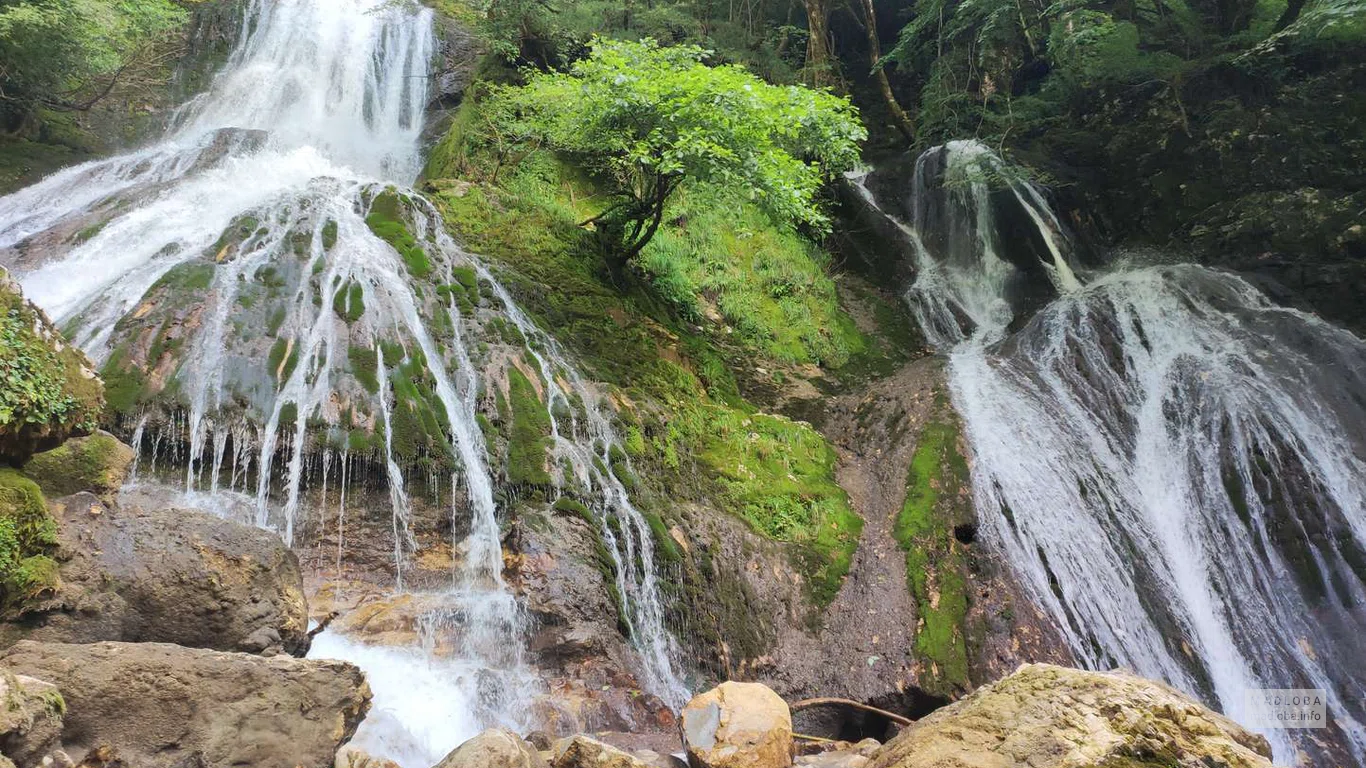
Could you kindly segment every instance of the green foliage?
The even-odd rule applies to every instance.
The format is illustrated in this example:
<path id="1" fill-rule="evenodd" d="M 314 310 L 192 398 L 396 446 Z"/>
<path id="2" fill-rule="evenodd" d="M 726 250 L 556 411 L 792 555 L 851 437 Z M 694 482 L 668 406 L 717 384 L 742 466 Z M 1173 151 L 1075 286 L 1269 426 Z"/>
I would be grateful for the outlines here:
<path id="1" fill-rule="evenodd" d="M 603 271 L 594 237 L 577 226 L 595 202 L 595 185 L 543 152 L 527 158 L 496 185 L 451 185 L 441 179 L 431 179 L 436 201 L 453 233 L 471 248 L 515 269 L 500 276 L 522 306 L 580 359 L 591 376 L 619 388 L 629 399 L 658 404 L 659 413 L 647 409 L 626 429 L 625 451 L 639 470 L 637 504 L 648 512 L 657 498 L 678 501 L 696 494 L 744 518 L 758 531 L 787 543 L 817 603 L 832 600 L 851 562 L 861 524 L 834 479 L 833 453 L 811 426 L 758 413 L 742 399 L 730 369 L 708 341 L 675 324 L 652 297 L 621 292 Z M 689 224 L 665 223 L 665 232 L 678 226 L 731 229 L 721 213 L 689 217 Z M 762 243 L 784 238 L 765 215 L 754 217 L 755 235 Z M 663 519 L 651 524 L 662 550 L 674 550 Z M 739 268 L 727 273 L 735 283 L 762 278 L 754 271 Z M 728 248 L 730 242 L 717 231 L 698 241 Z M 477 172 L 483 155 L 476 153 L 464 160 Z M 787 257 L 811 256 L 802 248 L 790 248 Z M 734 290 L 749 293 L 769 290 L 757 286 Z M 805 267 L 815 282 L 819 266 Z M 531 412 L 545 410 L 537 399 Z M 745 351 L 745 361 L 752 364 L 753 352 Z M 808 350 L 803 359 L 820 359 Z"/>
<path id="2" fill-rule="evenodd" d="M 816 204 L 816 192 L 830 175 L 850 168 L 858 161 L 858 144 L 867 136 L 851 103 L 828 93 L 795 86 L 773 87 L 737 65 L 705 66 L 706 51 L 696 46 L 661 47 L 652 40 L 625 42 L 598 39 L 589 57 L 575 62 L 568 72 L 533 73 L 526 85 L 499 88 L 492 108 L 499 130 L 489 134 L 489 141 L 520 141 L 544 145 L 569 156 L 600 179 L 614 199 L 594 220 L 621 260 L 633 258 L 656 233 L 671 195 L 684 183 L 741 189 L 754 203 L 779 221 L 825 229 L 830 221 Z"/>
<path id="3" fill-rule="evenodd" d="M 38 315 L 18 294 L 0 289 L 0 440 L 15 440 L 26 434 L 88 432 L 94 428 L 103 406 L 102 384 L 82 371 L 87 362 L 78 350 L 65 345 L 59 352 L 56 345 L 62 343 L 53 331 L 50 339 L 40 334 L 44 326 Z M 10 445 L 5 448 L 14 455 L 24 454 L 21 445 Z"/>
<path id="4" fill-rule="evenodd" d="M 81 110 L 107 92 L 110 81 L 138 79 L 157 66 L 153 48 L 188 19 L 185 9 L 170 0 L 12 0 L 0 6 L 0 112 L 9 129 L 39 108 Z"/>

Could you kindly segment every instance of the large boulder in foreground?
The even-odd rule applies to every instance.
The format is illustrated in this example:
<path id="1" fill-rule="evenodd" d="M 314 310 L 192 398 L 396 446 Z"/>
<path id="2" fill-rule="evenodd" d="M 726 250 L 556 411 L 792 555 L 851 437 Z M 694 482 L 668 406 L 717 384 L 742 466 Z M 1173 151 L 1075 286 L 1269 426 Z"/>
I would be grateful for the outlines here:
<path id="1" fill-rule="evenodd" d="M 0 646 L 22 639 L 79 643 L 106 641 L 175 643 L 184 646 L 253 653 L 280 651 L 301 656 L 308 650 L 307 609 L 298 559 L 275 534 L 191 510 L 147 510 L 111 508 L 91 494 L 79 494 L 51 503 L 58 522 L 60 585 L 49 599 L 29 607 L 19 619 L 0 625 Z"/>
<path id="2" fill-rule="evenodd" d="M 489 729 L 461 744 L 439 762 L 435 768 L 548 768 L 547 763 L 533 747 L 515 733 L 500 729 Z"/>
<path id="3" fill-rule="evenodd" d="M 1269 742 L 1167 686 L 1123 672 L 1092 672 L 1040 664 L 1022 666 L 1018 671 L 909 726 L 875 755 L 870 768 L 1013 768 L 1022 764 L 1037 768 L 1084 768 L 1104 766 L 1160 766 L 1187 768 L 1271 768 Z"/>
<path id="4" fill-rule="evenodd" d="M 682 728 L 689 761 L 694 768 L 785 768 L 793 764 L 793 729 L 790 711 L 783 699 L 766 686 L 755 683 L 727 682 L 693 698 L 682 711 Z"/>
<path id="5" fill-rule="evenodd" d="M 18 284 L 0 268 L 0 459 L 20 464 L 35 452 L 56 447 L 70 437 L 89 434 L 94 430 L 104 405 L 104 387 L 89 361 L 80 350 L 65 343 L 60 333 L 41 310 L 24 299 Z"/>
<path id="6" fill-rule="evenodd" d="M 64 697 L 66 709 L 62 740 L 66 753 L 76 756 L 107 747 L 128 765 L 143 768 L 182 768 L 186 766 L 278 766 L 292 768 L 331 768 L 337 751 L 354 733 L 369 707 L 371 693 L 360 670 L 347 662 L 217 652 L 158 643 L 103 643 L 76 645 L 22 641 L 0 655 L 0 664 L 15 674 L 31 676 L 55 684 Z"/>

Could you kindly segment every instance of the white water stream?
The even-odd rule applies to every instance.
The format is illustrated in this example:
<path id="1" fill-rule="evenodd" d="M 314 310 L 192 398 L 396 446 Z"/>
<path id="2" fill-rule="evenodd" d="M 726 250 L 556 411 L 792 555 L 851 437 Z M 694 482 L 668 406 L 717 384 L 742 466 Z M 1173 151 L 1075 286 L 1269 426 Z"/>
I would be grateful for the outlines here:
<path id="1" fill-rule="evenodd" d="M 101 365 L 128 348 L 127 323 L 157 309 L 147 297 L 192 266 L 209 265 L 206 298 L 182 323 L 187 354 L 172 375 L 184 409 L 160 432 L 140 421 L 134 434 L 141 474 L 155 474 L 157 462 L 185 468 L 182 501 L 251 519 L 294 542 L 307 510 L 310 471 L 322 472 L 321 517 L 336 521 L 339 567 L 349 518 L 363 512 L 346 506 L 356 458 L 345 447 L 312 450 L 319 426 L 346 434 L 364 410 L 380 442 L 391 508 L 394 564 L 400 591 L 414 550 L 411 488 L 423 480 L 470 532 L 455 546 L 461 566 L 442 595 L 442 609 L 423 618 L 425 647 L 377 648 L 330 632 L 320 635 L 312 653 L 352 659 L 367 671 L 377 698 L 356 739 L 358 746 L 412 768 L 427 768 L 466 738 L 491 725 L 529 729 L 530 703 L 541 687 L 524 653 L 528 617 L 505 582 L 495 481 L 477 412 L 482 380 L 464 339 L 470 324 L 454 299 L 442 303 L 417 286 L 412 266 L 366 223 L 372 204 L 386 187 L 400 194 L 412 236 L 430 260 L 431 283 L 453 284 L 458 269 L 475 269 L 506 306 L 507 318 L 540 348 L 528 351 L 547 381 L 549 406 L 571 414 L 555 417 L 555 447 L 587 489 L 616 563 L 625 618 L 640 654 L 642 683 L 676 707 L 686 696 L 663 615 L 649 528 L 609 464 L 616 438 L 595 394 L 553 342 L 531 323 L 482 264 L 451 241 L 434 209 L 409 189 L 422 167 L 420 145 L 435 43 L 431 10 L 386 0 L 251 0 L 240 43 L 209 91 L 184 106 L 162 141 L 124 156 L 77 166 L 0 200 L 0 249 L 26 290 Z M 444 476 L 410 477 L 396 454 L 395 408 L 404 407 L 390 373 L 405 365 L 430 380 L 432 405 L 455 470 Z M 282 310 L 268 322 L 247 312 L 265 284 Z M 356 291 L 364 305 L 360 319 L 344 322 L 331 297 Z M 358 360 L 373 359 L 378 387 L 367 393 L 350 377 Z M 254 333 L 280 342 L 280 363 L 241 339 Z M 458 638 L 452 657 L 431 653 L 435 636 Z M 402 361 L 393 361 L 384 346 L 401 348 Z"/>
<path id="2" fill-rule="evenodd" d="M 971 446 L 976 501 L 986 537 L 1004 551 L 1034 597 L 1051 611 L 1078 660 L 1094 669 L 1126 666 L 1186 689 L 1237 719 L 1249 716 L 1247 692 L 1261 688 L 1319 688 L 1325 690 L 1341 758 L 1366 764 L 1366 640 L 1366 342 L 1304 313 L 1275 306 L 1242 278 L 1195 266 L 1114 267 L 1083 285 L 1071 274 L 1061 228 L 1039 193 L 1023 182 L 1004 180 L 1046 241 L 1056 297 L 1019 329 L 1007 293 L 1020 268 L 1005 256 L 1020 243 L 1000 242 L 997 205 L 984 171 L 1001 162 L 979 143 L 958 142 L 929 151 L 917 165 L 905 230 L 916 256 L 917 276 L 907 295 L 925 333 L 948 357 L 950 386 Z M 1279 762 L 1336 763 L 1318 740 L 1324 732 L 1266 730 Z"/>

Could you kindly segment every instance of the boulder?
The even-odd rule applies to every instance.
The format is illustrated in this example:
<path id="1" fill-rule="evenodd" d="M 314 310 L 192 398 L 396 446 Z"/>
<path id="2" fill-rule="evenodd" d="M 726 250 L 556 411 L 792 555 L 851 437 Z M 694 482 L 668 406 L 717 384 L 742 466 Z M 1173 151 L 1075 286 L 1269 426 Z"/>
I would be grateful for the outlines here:
<path id="1" fill-rule="evenodd" d="M 282 651 L 301 656 L 308 650 L 307 611 L 298 559 L 275 534 L 190 510 L 148 510 L 111 508 L 91 494 L 78 494 L 51 504 L 60 526 L 58 555 L 60 583 L 53 597 L 28 607 L 21 619 L 0 625 L 0 646 L 27 639 L 49 642 L 168 642 L 186 646 L 254 653 Z"/>
<path id="2" fill-rule="evenodd" d="M 333 768 L 402 768 L 397 763 L 389 759 L 376 757 L 353 745 L 349 744 L 342 747 L 337 753 Z"/>
<path id="3" fill-rule="evenodd" d="M 24 299 L 19 284 L 0 269 L 0 366 L 6 374 L 0 378 L 0 458 L 20 464 L 35 452 L 54 448 L 70 437 L 89 434 L 93 431 L 104 405 L 104 387 L 86 356 L 78 349 L 67 344 L 42 310 Z"/>
<path id="4" fill-rule="evenodd" d="M 173 768 L 238 765 L 330 768 L 340 746 L 350 739 L 369 708 L 371 693 L 360 670 L 347 662 L 228 653 L 157 643 L 101 643 L 78 645 L 22 641 L 0 655 L 0 664 L 15 673 L 53 682 L 64 695 L 66 707 L 62 739 L 65 750 L 75 756 L 103 750 L 138 768 Z"/>
<path id="5" fill-rule="evenodd" d="M 766 686 L 755 683 L 727 682 L 692 699 L 682 711 L 682 729 L 690 764 L 695 768 L 785 768 L 792 765 L 793 731 L 790 711 L 784 700 Z"/>
<path id="6" fill-rule="evenodd" d="M 585 736 L 580 735 L 560 740 L 554 746 L 553 768 L 652 768 L 649 764 L 617 748 Z"/>
<path id="7" fill-rule="evenodd" d="M 515 733 L 500 729 L 489 729 L 460 745 L 439 762 L 435 768 L 549 768 L 546 762 L 535 749 Z"/>
<path id="8" fill-rule="evenodd" d="M 108 500 L 122 485 L 135 456 L 134 450 L 106 432 L 99 432 L 91 436 L 70 439 L 57 448 L 34 455 L 23 467 L 24 473 L 36 482 L 48 497 L 61 497 L 83 492 L 90 492 Z"/>
<path id="9" fill-rule="evenodd" d="M 16 675 L 6 669 L 0 669 L 0 753 L 22 763 L 36 762 L 58 746 L 66 707 L 65 702 L 55 685 L 28 676 Z"/>
<path id="10" fill-rule="evenodd" d="M 1123 672 L 1092 672 L 1032 663 L 911 725 L 875 754 L 870 768 L 1010 768 L 1028 764 L 1031 768 L 1156 765 L 1185 768 L 1270 768 L 1271 749 L 1266 740 L 1167 686 Z"/>

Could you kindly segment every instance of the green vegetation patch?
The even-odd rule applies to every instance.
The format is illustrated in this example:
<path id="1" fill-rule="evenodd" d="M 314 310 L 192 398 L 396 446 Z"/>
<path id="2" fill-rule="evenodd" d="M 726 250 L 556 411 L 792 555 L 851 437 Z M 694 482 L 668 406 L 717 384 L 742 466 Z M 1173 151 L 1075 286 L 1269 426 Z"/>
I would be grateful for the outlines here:
<path id="1" fill-rule="evenodd" d="M 58 580 L 57 566 L 52 557 L 57 545 L 57 524 L 48 511 L 45 499 L 37 484 L 15 469 L 0 469 L 0 605 L 8 612 L 21 608 L 24 603 L 56 587 Z"/>
<path id="2" fill-rule="evenodd" d="M 549 414 L 528 377 L 514 366 L 508 369 L 508 400 L 511 422 L 508 446 L 507 477 L 511 485 L 548 486 L 553 483 L 546 466 L 551 432 L 551 422 Z"/>
<path id="3" fill-rule="evenodd" d="M 333 301 L 333 307 L 334 313 L 348 324 L 355 324 L 365 313 L 364 300 L 364 290 L 361 284 L 353 280 L 344 285 L 335 295 Z"/>
<path id="4" fill-rule="evenodd" d="M 677 307 L 636 283 L 617 283 L 605 267 L 596 236 L 577 225 L 594 214 L 601 202 L 591 181 L 551 155 L 540 153 L 523 160 L 497 183 L 451 185 L 442 180 L 428 181 L 450 229 L 470 248 L 515 268 L 499 276 L 540 326 L 554 329 L 557 340 L 575 352 L 589 375 L 620 388 L 632 400 L 651 404 L 628 429 L 625 452 L 641 470 L 640 476 L 625 472 L 624 457 L 613 457 L 635 489 L 637 506 L 646 511 L 663 562 L 681 553 L 667 531 L 669 511 L 653 501 L 659 498 L 676 499 L 682 488 L 746 519 L 757 532 L 790 544 L 795 563 L 805 575 L 814 602 L 822 607 L 834 598 L 850 565 L 862 524 L 834 479 L 834 455 L 825 440 L 807 424 L 758 413 L 741 396 L 736 380 L 711 338 L 699 336 L 678 318 Z M 466 172 L 484 173 L 492 160 L 476 152 L 457 153 Z M 764 217 L 756 218 L 762 239 L 783 238 Z M 804 361 L 822 359 L 826 353 L 806 351 L 790 355 Z M 756 352 L 751 348 L 735 355 L 751 366 Z M 718 213 L 705 226 L 717 230 L 724 225 Z M 735 280 L 753 279 L 745 269 L 734 270 Z M 811 255 L 807 250 L 793 249 L 792 258 Z M 730 242 L 716 232 L 710 242 Z M 529 429 L 529 445 L 541 434 Z M 796 319 L 761 321 L 796 324 Z M 509 461 L 521 470 L 526 462 Z"/>
<path id="5" fill-rule="evenodd" d="M 84 492 L 107 494 L 116 491 L 121 484 L 127 467 L 133 458 L 132 450 L 107 433 L 100 432 L 88 437 L 71 439 L 57 448 L 33 456 L 23 467 L 24 473 L 35 481 L 45 493 L 58 497 Z"/>
<path id="6" fill-rule="evenodd" d="M 26 458 L 36 446 L 35 442 L 93 430 L 104 405 L 103 385 L 98 379 L 86 373 L 88 362 L 80 351 L 66 344 L 59 352 L 55 343 L 60 342 L 55 330 L 48 329 L 51 338 L 44 338 L 39 329 L 46 328 L 46 322 L 16 293 L 0 289 L 0 452 L 16 458 Z"/>
<path id="7" fill-rule="evenodd" d="M 928 422 L 923 429 L 908 473 L 906 499 L 895 523 L 894 537 L 906 555 L 908 586 L 916 602 L 918 617 L 915 640 L 916 653 L 926 664 L 929 672 L 922 687 L 936 695 L 951 696 L 966 690 L 970 686 L 965 622 L 969 605 L 967 555 L 954 533 L 955 527 L 974 524 L 968 465 L 958 447 L 959 429 L 947 408 L 940 408 L 944 418 Z"/>
<path id="8" fill-rule="evenodd" d="M 792 229 L 774 224 L 770 217 L 751 204 L 714 190 L 682 195 L 669 211 L 674 224 L 661 230 L 640 255 L 640 263 L 655 291 L 685 317 L 699 321 L 713 310 L 747 344 L 776 360 L 792 363 L 815 363 L 836 369 L 865 348 L 865 341 L 838 306 L 834 282 L 828 274 L 829 256 Z"/>
<path id="9" fill-rule="evenodd" d="M 761 533 L 772 539 L 794 543 L 799 549 L 813 600 L 824 607 L 835 597 L 849 569 L 864 523 L 849 505 L 846 493 L 834 480 L 835 452 L 811 426 L 776 416 L 715 408 L 703 410 L 683 423 L 683 433 L 694 432 L 706 442 L 701 457 L 718 478 L 729 507 Z"/>
<path id="10" fill-rule="evenodd" d="M 387 189 L 374 199 L 366 223 L 375 235 L 389 244 L 401 257 L 411 275 L 416 278 L 425 278 L 431 273 L 431 264 L 425 251 L 413 236 L 403 218 L 402 211 L 404 201 L 397 192 Z"/>
<path id="11" fill-rule="evenodd" d="M 455 464 L 451 446 L 449 417 L 435 390 L 435 380 L 428 370 L 425 357 L 420 351 L 412 350 L 404 360 L 398 361 L 389 376 L 394 395 L 394 403 L 390 415 L 391 446 L 395 456 L 408 464 L 428 465 L 433 469 L 449 470 Z M 385 364 L 389 365 L 396 353 L 384 349 Z"/>

